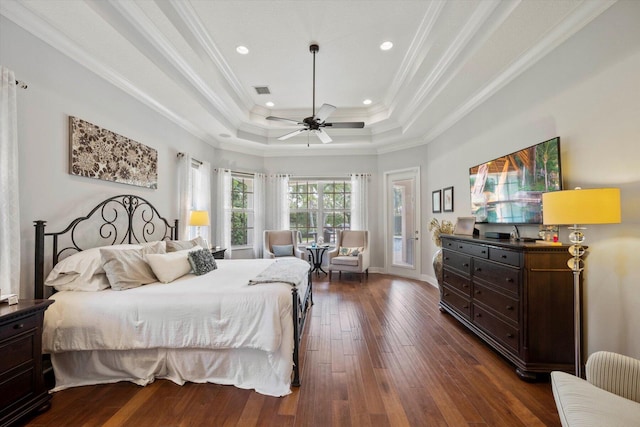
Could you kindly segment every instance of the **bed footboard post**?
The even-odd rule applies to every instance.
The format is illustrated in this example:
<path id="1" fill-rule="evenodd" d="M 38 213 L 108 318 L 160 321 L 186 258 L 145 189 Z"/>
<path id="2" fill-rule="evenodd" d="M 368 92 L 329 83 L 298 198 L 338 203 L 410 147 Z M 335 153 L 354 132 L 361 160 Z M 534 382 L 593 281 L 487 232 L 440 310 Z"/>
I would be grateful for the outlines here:
<path id="1" fill-rule="evenodd" d="M 292 289 L 292 296 L 293 300 L 292 311 L 293 331 L 294 337 L 293 366 L 293 375 L 292 386 L 298 387 L 300 386 L 299 363 L 300 330 L 300 311 L 298 289 L 294 286 Z"/>
<path id="2" fill-rule="evenodd" d="M 34 221 L 35 233 L 35 264 L 34 271 L 35 275 L 34 280 L 34 299 L 42 299 L 44 296 L 44 233 L 46 221 L 38 220 Z"/>
<path id="3" fill-rule="evenodd" d="M 178 228 L 179 222 L 178 218 L 177 220 L 176 218 L 174 222 L 173 236 L 173 240 L 177 240 L 179 239 L 178 234 L 179 226 Z"/>

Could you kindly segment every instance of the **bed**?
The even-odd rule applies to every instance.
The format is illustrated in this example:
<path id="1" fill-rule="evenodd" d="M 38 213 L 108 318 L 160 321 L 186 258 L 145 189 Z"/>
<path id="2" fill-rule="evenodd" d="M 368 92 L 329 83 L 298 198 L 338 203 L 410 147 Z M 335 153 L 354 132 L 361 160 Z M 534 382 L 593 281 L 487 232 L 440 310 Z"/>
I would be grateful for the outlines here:
<path id="1" fill-rule="evenodd" d="M 312 303 L 312 284 L 309 264 L 299 259 L 214 260 L 215 270 L 197 276 L 199 265 L 192 263 L 191 273 L 177 273 L 187 258 L 191 261 L 199 246 L 165 253 L 169 246 L 186 243 L 178 239 L 178 222 L 169 223 L 147 200 L 134 195 L 119 195 L 101 202 L 86 215 L 75 219 L 60 232 L 45 232 L 45 221 L 35 221 L 35 298 L 44 298 L 51 292 L 50 279 L 60 267 L 74 265 L 74 274 L 56 276 L 56 290 L 49 298 L 55 300 L 45 314 L 43 333 L 43 351 L 49 354 L 56 380 L 55 391 L 77 386 L 128 381 L 143 385 L 158 379 L 168 379 L 178 384 L 189 382 L 208 382 L 255 390 L 265 395 L 282 396 L 290 393 L 291 386 L 300 386 L 299 349 L 307 312 Z M 103 274 L 112 274 L 105 263 L 103 273 L 96 270 L 96 259 L 105 262 L 105 254 L 142 255 L 156 274 L 155 281 L 139 286 L 118 288 L 111 275 L 107 276 L 112 286 L 104 286 Z M 152 252 L 163 246 L 165 252 Z M 103 281 L 94 286 L 98 277 Z"/>

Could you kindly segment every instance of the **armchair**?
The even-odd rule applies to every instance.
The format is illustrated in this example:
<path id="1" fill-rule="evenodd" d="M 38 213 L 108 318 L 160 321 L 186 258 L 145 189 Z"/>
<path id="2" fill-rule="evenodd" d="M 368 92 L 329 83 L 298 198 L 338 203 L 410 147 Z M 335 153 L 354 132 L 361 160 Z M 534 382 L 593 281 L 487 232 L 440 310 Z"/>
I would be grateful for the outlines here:
<path id="1" fill-rule="evenodd" d="M 589 356 L 586 365 L 586 381 L 580 378 L 564 372 L 555 371 L 551 373 L 552 390 L 560 418 L 563 427 L 576 426 L 637 426 L 640 419 L 640 360 L 610 352 L 600 351 Z"/>
<path id="2" fill-rule="evenodd" d="M 264 230 L 263 249 L 263 258 L 273 258 L 285 256 L 293 256 L 305 260 L 305 253 L 298 249 L 298 243 L 300 239 L 300 231 L 282 230 Z"/>
<path id="3" fill-rule="evenodd" d="M 340 276 L 343 271 L 346 272 L 360 273 L 360 282 L 364 274 L 368 275 L 368 270 L 370 263 L 370 258 L 368 244 L 368 231 L 360 230 L 343 230 L 337 232 L 336 241 L 336 248 L 328 253 L 328 264 L 329 278 L 331 281 L 332 271 L 338 271 Z"/>

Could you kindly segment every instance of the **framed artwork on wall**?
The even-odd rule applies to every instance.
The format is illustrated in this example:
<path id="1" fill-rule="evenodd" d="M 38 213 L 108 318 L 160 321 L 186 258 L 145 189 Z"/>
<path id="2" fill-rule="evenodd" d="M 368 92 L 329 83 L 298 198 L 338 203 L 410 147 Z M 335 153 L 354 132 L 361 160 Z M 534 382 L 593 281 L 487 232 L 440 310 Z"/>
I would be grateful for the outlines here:
<path id="1" fill-rule="evenodd" d="M 440 190 L 436 190 L 432 192 L 432 212 L 434 213 L 438 213 L 442 212 L 442 208 L 441 199 L 442 191 Z"/>
<path id="2" fill-rule="evenodd" d="M 454 210 L 454 199 L 453 201 L 454 193 L 454 187 L 452 186 L 453 187 L 448 187 L 443 189 L 442 192 L 443 203 L 442 204 L 444 213 L 445 212 L 453 212 Z"/>

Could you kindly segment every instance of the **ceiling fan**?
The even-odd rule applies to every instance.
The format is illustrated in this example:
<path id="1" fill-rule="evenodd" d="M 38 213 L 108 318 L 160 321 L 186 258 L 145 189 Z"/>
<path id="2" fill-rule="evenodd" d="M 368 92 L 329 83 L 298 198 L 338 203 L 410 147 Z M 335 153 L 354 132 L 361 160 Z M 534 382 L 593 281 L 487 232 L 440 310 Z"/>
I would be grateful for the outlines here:
<path id="1" fill-rule="evenodd" d="M 332 142 L 331 137 L 324 130 L 325 127 L 341 128 L 364 128 L 364 122 L 327 122 L 325 121 L 336 108 L 335 106 L 326 103 L 322 105 L 316 115 L 315 108 L 315 56 L 319 49 L 318 44 L 312 44 L 308 47 L 313 56 L 313 85 L 312 116 L 305 118 L 301 121 L 290 119 L 271 116 L 266 117 L 267 120 L 272 120 L 301 125 L 304 127 L 276 138 L 281 141 L 291 138 L 304 132 L 311 132 L 317 135 L 322 143 L 327 143 Z"/>

